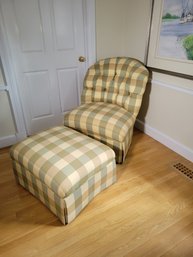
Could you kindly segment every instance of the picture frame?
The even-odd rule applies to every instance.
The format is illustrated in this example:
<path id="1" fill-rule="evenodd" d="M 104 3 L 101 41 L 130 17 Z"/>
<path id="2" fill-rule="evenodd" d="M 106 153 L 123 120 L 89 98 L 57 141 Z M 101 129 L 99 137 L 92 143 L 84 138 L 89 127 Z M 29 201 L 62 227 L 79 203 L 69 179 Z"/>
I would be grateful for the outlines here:
<path id="1" fill-rule="evenodd" d="M 174 73 L 180 74 L 185 76 L 189 76 L 193 77 L 193 0 L 154 0 L 152 8 L 152 14 L 150 30 L 148 51 L 147 60 L 147 65 L 148 67 L 164 71 L 167 73 L 176 74 Z"/>

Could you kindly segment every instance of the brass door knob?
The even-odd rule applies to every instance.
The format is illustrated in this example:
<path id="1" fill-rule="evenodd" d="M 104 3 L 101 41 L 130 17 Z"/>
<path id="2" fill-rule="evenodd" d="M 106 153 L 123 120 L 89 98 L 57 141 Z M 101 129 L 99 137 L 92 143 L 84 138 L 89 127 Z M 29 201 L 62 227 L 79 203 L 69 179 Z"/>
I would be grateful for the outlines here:
<path id="1" fill-rule="evenodd" d="M 86 60 L 87 59 L 83 56 L 80 56 L 79 58 L 79 62 L 85 62 Z"/>

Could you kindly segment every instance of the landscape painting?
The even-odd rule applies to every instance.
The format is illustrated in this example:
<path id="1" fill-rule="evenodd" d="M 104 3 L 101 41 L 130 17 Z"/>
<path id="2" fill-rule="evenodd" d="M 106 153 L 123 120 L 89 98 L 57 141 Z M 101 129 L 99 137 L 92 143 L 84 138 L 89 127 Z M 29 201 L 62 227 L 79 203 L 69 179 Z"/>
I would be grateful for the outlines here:
<path id="1" fill-rule="evenodd" d="M 161 25 L 159 38 L 159 42 L 157 46 L 157 52 L 158 56 L 166 58 L 178 59 L 183 61 L 188 60 L 193 61 L 193 0 L 164 0 L 161 21 Z"/>

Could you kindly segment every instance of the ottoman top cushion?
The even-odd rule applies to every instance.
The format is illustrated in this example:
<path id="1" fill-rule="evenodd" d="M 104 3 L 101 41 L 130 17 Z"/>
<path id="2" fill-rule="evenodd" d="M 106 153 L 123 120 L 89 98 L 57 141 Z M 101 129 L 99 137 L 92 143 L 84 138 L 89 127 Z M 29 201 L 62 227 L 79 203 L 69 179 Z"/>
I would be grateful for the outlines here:
<path id="1" fill-rule="evenodd" d="M 12 147 L 10 151 L 11 158 L 19 163 L 23 167 L 31 172 L 34 176 L 38 178 L 59 196 L 63 198 L 70 194 L 82 185 L 82 184 L 99 171 L 115 158 L 115 155 L 112 149 L 107 146 L 76 131 L 66 127 L 62 126 L 50 129 L 28 138 Z"/>

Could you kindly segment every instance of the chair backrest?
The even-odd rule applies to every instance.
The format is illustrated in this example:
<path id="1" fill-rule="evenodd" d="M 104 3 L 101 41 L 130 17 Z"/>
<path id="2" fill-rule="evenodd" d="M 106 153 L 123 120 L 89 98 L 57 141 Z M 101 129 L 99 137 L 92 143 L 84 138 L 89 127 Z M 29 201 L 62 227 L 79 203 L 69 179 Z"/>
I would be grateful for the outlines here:
<path id="1" fill-rule="evenodd" d="M 143 93 L 144 93 L 148 78 L 149 72 L 142 63 L 135 59 L 126 57 L 114 57 L 116 58 L 111 58 L 100 60 L 90 67 L 87 72 L 84 81 L 84 85 L 81 100 L 82 103 L 99 102 L 104 102 L 116 104 L 124 108 L 130 112 L 134 115 L 137 116 L 141 105 Z"/>

